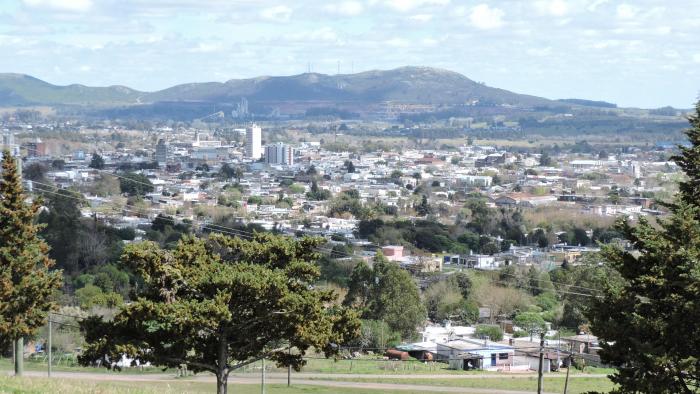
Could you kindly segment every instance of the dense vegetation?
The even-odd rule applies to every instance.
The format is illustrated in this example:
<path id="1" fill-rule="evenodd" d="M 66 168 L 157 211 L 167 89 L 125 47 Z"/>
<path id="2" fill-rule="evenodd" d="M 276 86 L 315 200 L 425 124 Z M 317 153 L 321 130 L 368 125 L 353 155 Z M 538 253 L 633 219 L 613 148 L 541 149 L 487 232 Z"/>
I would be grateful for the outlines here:
<path id="1" fill-rule="evenodd" d="M 620 221 L 617 229 L 633 244 L 634 252 L 611 246 L 604 249 L 604 256 L 622 280 L 606 282 L 601 299 L 594 299 L 587 315 L 591 320 L 593 332 L 602 339 L 601 359 L 617 367 L 617 371 L 610 379 L 620 386 L 615 392 L 700 393 L 700 337 L 697 323 L 700 319 L 700 309 L 697 301 L 700 296 L 700 199 L 700 102 L 697 102 L 695 114 L 689 118 L 691 127 L 686 133 L 691 145 L 683 148 L 674 159 L 688 176 L 679 185 L 680 191 L 674 201 L 668 203 L 671 216 L 657 224 L 642 218 L 636 226 L 628 221 Z"/>

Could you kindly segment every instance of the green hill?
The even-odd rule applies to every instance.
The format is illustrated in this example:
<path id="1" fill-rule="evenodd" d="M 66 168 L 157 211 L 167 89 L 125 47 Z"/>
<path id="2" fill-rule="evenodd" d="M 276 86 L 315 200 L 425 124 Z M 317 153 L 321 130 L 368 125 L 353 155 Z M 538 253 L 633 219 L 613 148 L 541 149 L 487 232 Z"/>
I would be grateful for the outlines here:
<path id="1" fill-rule="evenodd" d="M 122 86 L 98 87 L 89 87 L 81 85 L 56 86 L 27 75 L 6 73 L 0 75 L 0 106 L 27 105 L 108 105 L 137 103 L 138 97 L 144 93 Z"/>

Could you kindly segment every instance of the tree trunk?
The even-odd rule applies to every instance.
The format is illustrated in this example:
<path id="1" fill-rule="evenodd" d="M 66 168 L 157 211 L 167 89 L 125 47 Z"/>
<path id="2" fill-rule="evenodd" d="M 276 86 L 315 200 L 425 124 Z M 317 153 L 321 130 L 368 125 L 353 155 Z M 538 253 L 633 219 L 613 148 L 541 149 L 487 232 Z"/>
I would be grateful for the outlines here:
<path id="1" fill-rule="evenodd" d="M 218 350 L 217 370 L 216 374 L 217 378 L 217 394 L 227 394 L 227 383 L 228 377 L 230 370 L 228 366 L 228 350 L 227 346 L 228 344 L 226 340 L 225 331 L 222 330 L 220 333 L 220 341 L 218 345 L 219 349 Z"/>
<path id="2" fill-rule="evenodd" d="M 227 394 L 227 375 L 225 374 L 219 373 L 215 376 L 217 376 L 217 394 Z"/>
<path id="3" fill-rule="evenodd" d="M 15 351 L 15 361 L 14 368 L 15 376 L 23 376 L 24 366 L 23 360 L 24 354 L 24 338 L 19 338 L 14 341 Z"/>

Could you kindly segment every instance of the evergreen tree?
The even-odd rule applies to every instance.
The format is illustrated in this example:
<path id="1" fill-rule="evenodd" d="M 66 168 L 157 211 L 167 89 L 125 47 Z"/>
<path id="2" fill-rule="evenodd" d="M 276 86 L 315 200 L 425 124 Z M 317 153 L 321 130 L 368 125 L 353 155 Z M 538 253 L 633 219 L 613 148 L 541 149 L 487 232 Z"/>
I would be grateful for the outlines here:
<path id="1" fill-rule="evenodd" d="M 690 117 L 691 127 L 686 133 L 691 143 L 691 147 L 684 147 L 674 159 L 687 175 L 687 179 L 681 183 L 678 199 L 670 205 L 671 215 L 657 226 L 642 218 L 634 228 L 628 221 L 619 222 L 617 229 L 634 246 L 634 251 L 627 251 L 611 245 L 604 248 L 604 255 L 623 280 L 607 284 L 602 299 L 595 299 L 587 313 L 592 325 L 592 332 L 601 339 L 602 349 L 599 353 L 603 362 L 614 365 L 618 371 L 610 377 L 618 386 L 617 393 L 700 393 L 700 303 L 700 160 L 700 103 L 697 103 L 695 114 Z"/>
<path id="2" fill-rule="evenodd" d="M 541 154 L 539 162 L 539 165 L 545 167 L 551 166 L 554 163 L 549 155 L 549 154 L 543 151 Z"/>
<path id="3" fill-rule="evenodd" d="M 39 327 L 46 323 L 47 312 L 57 307 L 51 299 L 52 292 L 61 287 L 61 271 L 50 271 L 54 263 L 48 256 L 48 245 L 37 236 L 41 227 L 33 222 L 40 207 L 40 202 L 27 203 L 15 160 L 6 149 L 2 154 L 2 174 L 0 180 L 0 345 L 5 346 L 10 341 L 15 341 L 21 352 L 23 338 L 33 335 Z M 16 373 L 21 373 L 21 366 L 16 364 Z M 21 364 L 21 356 L 17 359 Z"/>
<path id="4" fill-rule="evenodd" d="M 689 116 L 690 127 L 685 133 L 690 143 L 690 146 L 679 146 L 680 153 L 672 158 L 681 169 L 686 173 L 687 179 L 679 183 L 680 199 L 688 204 L 696 205 L 700 204 L 700 100 L 696 104 L 696 111 L 694 115 Z"/>
<path id="5" fill-rule="evenodd" d="M 348 173 L 352 173 L 356 172 L 356 170 L 353 162 L 349 160 L 346 160 L 344 164 L 345 167 Z"/>
<path id="6" fill-rule="evenodd" d="M 421 203 L 416 207 L 416 213 L 419 215 L 424 216 L 428 215 L 432 213 L 432 208 L 429 203 L 426 195 L 422 195 Z"/>
<path id="7" fill-rule="evenodd" d="M 93 153 L 89 167 L 95 169 L 102 170 L 105 166 L 105 162 L 102 156 L 96 153 Z"/>

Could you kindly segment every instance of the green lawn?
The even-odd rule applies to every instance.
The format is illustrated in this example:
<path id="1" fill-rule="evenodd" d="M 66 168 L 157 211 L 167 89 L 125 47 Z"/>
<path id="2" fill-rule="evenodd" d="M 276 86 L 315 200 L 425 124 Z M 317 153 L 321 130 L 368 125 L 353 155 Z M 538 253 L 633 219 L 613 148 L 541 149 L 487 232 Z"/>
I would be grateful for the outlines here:
<path id="1" fill-rule="evenodd" d="M 171 369 L 164 371 L 160 368 L 152 367 L 141 370 L 135 368 L 131 368 L 123 372 L 111 371 L 105 368 L 84 367 L 75 365 L 57 365 L 54 363 L 52 370 L 58 372 L 87 372 L 94 373 L 117 374 L 122 373 L 138 374 L 161 373 L 171 373 L 175 375 L 176 371 Z M 47 371 L 47 364 L 41 361 L 26 359 L 24 363 L 24 369 L 27 371 Z M 0 371 L 12 371 L 14 367 L 11 359 L 4 358 L 0 358 Z"/>
<path id="2" fill-rule="evenodd" d="M 375 358 L 361 358 L 349 360 L 342 359 L 338 360 L 318 358 L 311 358 L 306 360 L 307 364 L 302 369 L 301 373 L 327 373 L 350 374 L 458 374 L 461 372 L 448 369 L 448 365 L 444 363 L 426 363 L 415 360 L 402 362 L 396 361 L 383 360 Z M 286 371 L 286 369 L 281 369 L 278 371 Z M 255 366 L 259 371 L 259 366 Z"/>
<path id="3" fill-rule="evenodd" d="M 215 384 L 207 382 L 193 382 L 183 381 L 163 382 L 97 382 L 66 379 L 28 378 L 0 377 L 0 393 L 23 393 L 90 394 L 94 393 L 139 394 L 193 393 L 211 393 L 215 391 Z M 296 385 L 289 387 L 285 385 L 271 384 L 265 386 L 268 394 L 360 394 L 364 393 L 373 394 L 424 394 L 424 391 L 386 390 L 376 390 Z M 228 390 L 237 394 L 260 394 L 260 386 L 255 384 L 241 385 L 230 385 Z"/>
<path id="4" fill-rule="evenodd" d="M 318 380 L 332 380 L 356 382 L 393 383 L 432 386 L 442 386 L 472 388 L 530 391 L 535 392 L 537 388 L 537 377 L 509 376 L 505 374 L 499 378 L 434 379 L 428 378 L 407 379 L 385 378 L 362 378 L 340 377 L 331 379 L 325 378 Z M 568 392 L 572 394 L 578 394 L 593 391 L 599 391 L 604 392 L 613 389 L 613 384 L 606 378 L 578 376 L 570 378 Z M 563 374 L 555 377 L 545 377 L 544 391 L 553 392 L 563 392 L 565 380 Z"/>

